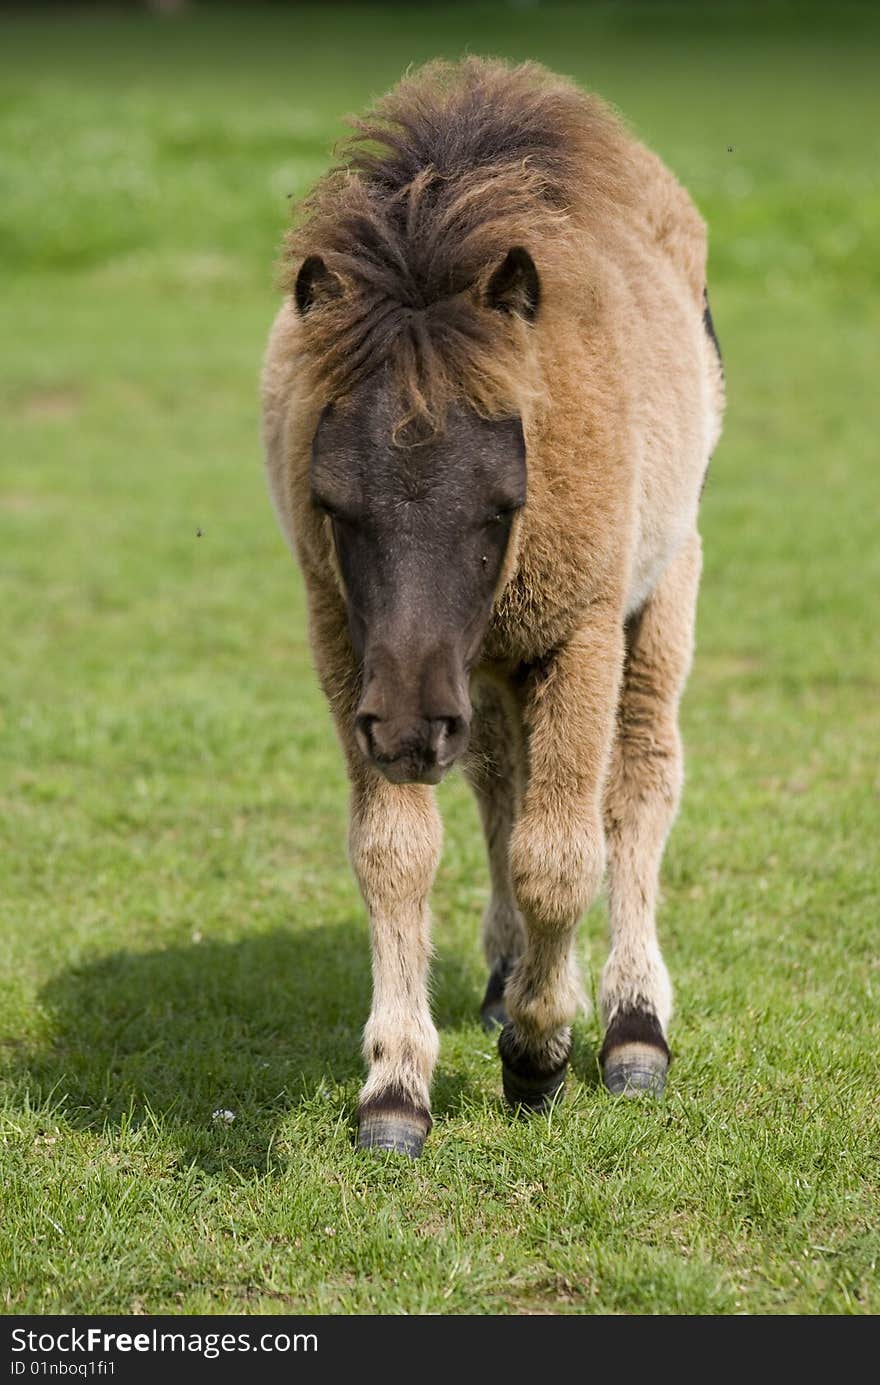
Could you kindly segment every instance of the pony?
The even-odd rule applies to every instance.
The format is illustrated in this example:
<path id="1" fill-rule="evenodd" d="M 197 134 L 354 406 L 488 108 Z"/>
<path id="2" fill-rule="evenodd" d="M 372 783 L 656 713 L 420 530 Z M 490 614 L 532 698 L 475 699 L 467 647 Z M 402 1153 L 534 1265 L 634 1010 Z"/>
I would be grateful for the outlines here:
<path id="1" fill-rule="evenodd" d="M 418 1157 L 431 1126 L 430 1085 L 439 1044 L 428 999 L 431 888 L 442 844 L 433 786 L 458 762 L 473 787 L 485 833 L 492 889 L 481 932 L 489 973 L 481 1016 L 498 1028 L 503 1094 L 514 1109 L 545 1110 L 562 1088 L 581 991 L 574 949 L 578 921 L 607 879 L 611 948 L 600 980 L 602 1078 L 613 1095 L 659 1095 L 666 1081 L 672 994 L 655 927 L 660 861 L 683 786 L 678 704 L 689 671 L 701 565 L 698 502 L 724 411 L 723 371 L 706 293 L 706 227 L 683 187 L 599 98 L 538 66 L 472 58 L 418 69 L 357 120 L 336 164 L 306 197 L 282 250 L 283 303 L 272 328 L 261 383 L 269 493 L 305 580 L 313 660 L 337 730 L 351 784 L 349 854 L 370 918 L 374 999 L 363 1036 L 367 1075 L 358 1106 L 358 1145 Z"/>

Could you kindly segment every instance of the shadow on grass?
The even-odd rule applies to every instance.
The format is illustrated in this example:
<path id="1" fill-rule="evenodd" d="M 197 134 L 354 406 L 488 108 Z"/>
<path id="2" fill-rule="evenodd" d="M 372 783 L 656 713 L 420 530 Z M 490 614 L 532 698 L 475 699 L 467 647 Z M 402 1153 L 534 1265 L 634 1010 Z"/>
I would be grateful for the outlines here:
<path id="1" fill-rule="evenodd" d="M 50 1099 L 62 1102 L 65 1119 L 76 1128 L 122 1132 L 153 1121 L 178 1144 L 182 1160 L 212 1171 L 226 1167 L 257 1174 L 278 1165 L 273 1146 L 282 1121 L 293 1110 L 316 1102 L 322 1106 L 321 1124 L 329 1131 L 337 1126 L 341 1112 L 352 1126 L 363 1066 L 360 1054 L 361 1032 L 370 1005 L 370 954 L 365 925 L 353 923 L 268 932 L 236 942 L 206 941 L 144 953 L 121 951 L 59 974 L 42 990 L 40 1000 L 50 1020 L 51 1041 L 20 1057 L 16 1077 L 33 1105 Z M 441 1029 L 473 1023 L 479 1001 L 472 968 L 454 952 L 438 959 L 435 1013 Z M 435 1114 L 454 1112 L 467 1093 L 467 1082 L 448 1075 L 435 1089 Z M 228 1124 L 215 1111 L 232 1111 L 236 1119 Z"/>

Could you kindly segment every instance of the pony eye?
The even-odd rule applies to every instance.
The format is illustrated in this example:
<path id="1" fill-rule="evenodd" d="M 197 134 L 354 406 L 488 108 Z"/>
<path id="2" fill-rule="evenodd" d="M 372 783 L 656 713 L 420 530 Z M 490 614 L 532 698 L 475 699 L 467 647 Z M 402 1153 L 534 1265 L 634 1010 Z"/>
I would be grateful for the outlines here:
<path id="1" fill-rule="evenodd" d="M 334 526 L 339 525 L 344 525 L 350 522 L 348 515 L 337 508 L 334 504 L 323 499 L 317 496 L 312 496 L 312 502 L 318 513 L 329 519 Z"/>

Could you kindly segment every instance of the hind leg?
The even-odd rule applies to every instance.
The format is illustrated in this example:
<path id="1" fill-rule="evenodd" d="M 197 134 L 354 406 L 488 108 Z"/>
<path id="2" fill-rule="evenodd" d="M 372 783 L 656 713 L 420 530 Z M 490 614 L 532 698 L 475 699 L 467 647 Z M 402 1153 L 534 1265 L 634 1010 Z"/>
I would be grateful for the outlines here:
<path id="1" fill-rule="evenodd" d="M 504 998 L 505 983 L 524 948 L 524 924 L 516 901 L 510 870 L 509 843 L 522 790 L 524 755 L 519 712 L 512 698 L 493 684 L 484 684 L 475 693 L 471 749 L 465 771 L 475 793 L 486 841 L 491 883 L 491 898 L 483 919 L 482 940 L 490 974 L 481 1009 L 483 1023 L 487 1030 L 507 1022 Z"/>
<path id="2" fill-rule="evenodd" d="M 606 1031 L 600 1057 L 606 1086 L 615 1094 L 661 1093 L 670 1057 L 666 1036 L 672 1008 L 671 983 L 658 944 L 655 921 L 660 863 L 667 836 L 677 812 L 683 774 L 677 709 L 692 658 L 694 617 L 701 562 L 700 540 L 696 533 L 671 565 L 639 615 L 629 622 L 624 677 L 619 707 L 617 734 L 604 799 L 611 947 L 602 978 L 600 1000 Z"/>

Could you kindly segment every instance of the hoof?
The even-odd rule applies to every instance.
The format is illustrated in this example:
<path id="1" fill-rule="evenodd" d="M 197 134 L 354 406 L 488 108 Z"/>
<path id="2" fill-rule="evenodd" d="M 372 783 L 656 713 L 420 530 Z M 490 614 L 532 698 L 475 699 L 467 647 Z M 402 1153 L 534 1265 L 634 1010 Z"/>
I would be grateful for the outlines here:
<path id="1" fill-rule="evenodd" d="M 563 1067 L 551 1073 L 537 1077 L 525 1076 L 502 1064 L 502 1080 L 504 1096 L 507 1103 L 513 1109 L 521 1108 L 528 1111 L 541 1112 L 548 1109 L 564 1086 L 566 1069 Z"/>
<path id="2" fill-rule="evenodd" d="M 549 1067 L 541 1063 L 519 1047 L 512 1025 L 507 1024 L 499 1037 L 499 1050 L 502 1061 L 502 1080 L 504 1096 L 510 1107 L 539 1112 L 547 1110 L 564 1086 L 570 1041 L 567 1041 L 563 1059 Z"/>
<path id="3" fill-rule="evenodd" d="M 488 1032 L 509 1023 L 504 1001 L 504 993 L 507 979 L 511 969 L 506 959 L 501 959 L 493 968 L 489 977 L 486 990 L 480 1011 L 483 1028 Z"/>
<path id="4" fill-rule="evenodd" d="M 631 1042 L 612 1048 L 603 1061 L 603 1076 L 605 1085 L 612 1095 L 629 1097 L 648 1096 L 660 1097 L 664 1091 L 668 1066 L 668 1056 L 658 1048 L 650 1044 Z"/>
<path id="5" fill-rule="evenodd" d="M 392 1153 L 404 1155 L 414 1160 L 421 1156 L 427 1135 L 433 1125 L 428 1112 L 396 1101 L 373 1100 L 360 1108 L 358 1116 L 358 1147 L 382 1153 Z"/>

